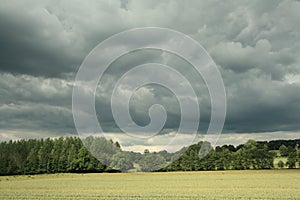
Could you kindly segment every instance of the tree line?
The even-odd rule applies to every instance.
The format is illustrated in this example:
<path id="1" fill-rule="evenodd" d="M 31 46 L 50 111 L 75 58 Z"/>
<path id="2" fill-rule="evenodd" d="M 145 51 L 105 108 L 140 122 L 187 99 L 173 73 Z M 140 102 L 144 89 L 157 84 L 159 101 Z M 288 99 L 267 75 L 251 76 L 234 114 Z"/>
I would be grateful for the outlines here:
<path id="1" fill-rule="evenodd" d="M 107 168 L 89 153 L 83 145 L 81 140 L 76 137 L 67 137 L 65 138 L 61 137 L 57 139 L 34 139 L 3 142 L 0 143 L 0 175 L 25 174 L 38 174 L 47 173 L 70 172 L 82 172 L 103 171 Z"/>
<path id="2" fill-rule="evenodd" d="M 205 143 L 201 142 L 197 144 L 191 145 L 181 156 L 181 157 L 170 164 L 166 167 L 161 170 L 166 171 L 190 171 L 213 170 L 235 170 L 258 169 L 270 169 L 274 168 L 274 161 L 275 157 L 287 157 L 287 162 L 284 164 L 282 160 L 278 166 L 279 168 L 283 168 L 285 166 L 289 168 L 295 168 L 298 161 L 300 166 L 300 152 L 297 148 L 290 146 L 280 145 L 279 152 L 273 150 L 277 150 L 275 149 L 270 150 L 268 143 L 264 142 L 258 142 L 253 140 L 249 140 L 248 142 L 242 145 L 235 147 L 231 145 L 218 146 L 214 149 L 209 152 L 208 155 L 201 159 L 198 153 L 200 149 Z"/>
<path id="3" fill-rule="evenodd" d="M 276 144 L 279 149 L 274 149 L 269 146 L 270 142 L 258 142 L 251 140 L 244 144 L 236 147 L 229 145 L 217 146 L 214 150 L 208 142 L 202 142 L 186 147 L 175 153 L 170 153 L 166 151 L 154 152 L 150 152 L 147 149 L 142 153 L 123 151 L 119 143 L 108 140 L 102 137 L 89 137 L 82 139 L 75 137 L 62 137 L 54 139 L 35 139 L 0 142 L 0 175 L 29 174 L 56 173 L 63 173 L 67 172 L 76 173 L 101 172 L 130 171 L 187 171 L 210 170 L 223 170 L 264 169 L 270 169 L 274 167 L 274 159 L 277 153 L 273 150 L 278 150 L 281 155 L 288 158 L 286 163 L 278 163 L 278 167 L 282 167 L 295 168 L 299 159 L 299 151 L 292 146 L 296 142 L 286 143 Z M 205 157 L 201 158 L 199 151 L 202 146 L 208 153 Z"/>

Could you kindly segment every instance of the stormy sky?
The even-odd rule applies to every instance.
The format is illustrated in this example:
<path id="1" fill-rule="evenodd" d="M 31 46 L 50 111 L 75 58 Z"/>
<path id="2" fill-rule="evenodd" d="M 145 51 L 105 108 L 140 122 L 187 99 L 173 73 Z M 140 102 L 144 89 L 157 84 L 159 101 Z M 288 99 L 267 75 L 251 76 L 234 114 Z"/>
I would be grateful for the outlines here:
<path id="1" fill-rule="evenodd" d="M 130 1 L 23 1 L 1 0 L 0 15 L 0 140 L 25 138 L 53 137 L 77 134 L 72 115 L 72 91 L 76 74 L 83 60 L 95 46 L 112 35 L 132 28 L 149 27 L 161 27 L 177 30 L 189 36 L 201 44 L 208 52 L 220 70 L 225 86 L 227 98 L 227 115 L 220 143 L 231 143 L 236 144 L 252 138 L 261 140 L 299 138 L 300 122 L 300 2 L 295 0 L 237 1 Z M 152 50 L 142 50 L 127 54 L 114 61 L 100 81 L 96 94 L 96 108 L 98 119 L 104 131 L 110 134 L 121 132 L 113 118 L 110 107 L 111 90 L 123 74 L 134 66 L 145 63 L 162 63 L 182 71 L 195 89 L 198 96 L 201 114 L 199 133 L 206 133 L 211 115 L 210 111 L 211 107 L 210 98 L 203 79 L 194 75 L 192 67 L 184 60 L 164 51 Z M 161 135 L 170 135 L 177 130 L 180 122 L 180 107 L 173 93 L 165 88 L 154 85 L 150 85 L 137 89 L 130 103 L 130 114 L 138 125 L 144 126 L 149 123 L 148 108 L 157 103 L 164 106 L 168 117 Z M 136 75 L 133 79 L 149 78 L 158 74 L 145 73 Z M 139 41 L 132 40 L 127 43 L 134 43 Z"/>

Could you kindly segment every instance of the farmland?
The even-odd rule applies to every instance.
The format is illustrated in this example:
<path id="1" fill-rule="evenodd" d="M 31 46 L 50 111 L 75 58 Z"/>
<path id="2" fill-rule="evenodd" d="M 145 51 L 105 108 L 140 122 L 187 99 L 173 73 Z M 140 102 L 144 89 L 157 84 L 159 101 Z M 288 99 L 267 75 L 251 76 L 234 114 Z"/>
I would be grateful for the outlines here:
<path id="1" fill-rule="evenodd" d="M 107 173 L 95 174 L 60 174 L 24 176 L 0 176 L 0 199 L 300 199 L 300 189 L 299 183 L 300 179 L 300 170 L 259 170 L 221 171 L 185 172 L 135 173 L 119 173 L 111 174 Z"/>

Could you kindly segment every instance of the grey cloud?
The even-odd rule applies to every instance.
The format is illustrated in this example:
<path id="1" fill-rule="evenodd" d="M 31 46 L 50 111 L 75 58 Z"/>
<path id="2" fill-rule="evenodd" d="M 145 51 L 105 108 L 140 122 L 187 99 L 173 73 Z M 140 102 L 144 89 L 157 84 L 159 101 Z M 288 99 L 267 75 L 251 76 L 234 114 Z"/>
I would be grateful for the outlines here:
<path id="1" fill-rule="evenodd" d="M 22 133 L 22 131 L 41 131 L 41 133 L 45 132 L 51 135 L 57 135 L 74 133 L 75 131 L 74 123 L 73 123 L 71 110 L 66 108 L 48 105 L 38 104 L 20 104 L 22 105 L 14 104 L 3 104 L 0 108 L 1 113 L 0 122 L 1 131 L 10 130 L 17 130 Z"/>
<path id="2" fill-rule="evenodd" d="M 299 121 L 299 106 L 300 98 L 299 94 L 294 91 L 299 91 L 300 87 L 299 83 L 291 84 L 276 80 L 272 80 L 271 77 L 252 70 L 247 75 L 241 74 L 237 78 L 233 79 L 231 83 L 227 82 L 228 86 L 227 88 L 228 100 L 228 108 L 227 119 L 225 127 L 229 132 L 258 132 L 285 131 L 300 130 Z"/>
<path id="3" fill-rule="evenodd" d="M 292 84 L 287 80 L 290 75 L 297 77 L 300 73 L 300 30 L 298 26 L 300 5 L 299 1 L 190 1 L 75 1 L 71 3 L 67 1 L 3 1 L 0 11 L 0 119 L 0 131 L 18 132 L 23 130 L 56 135 L 75 132 L 71 108 L 72 82 L 80 64 L 87 54 L 99 43 L 113 34 L 130 28 L 152 26 L 171 28 L 187 34 L 200 43 L 206 48 L 220 69 L 225 83 L 228 100 L 228 111 L 224 132 L 246 132 L 299 131 L 300 81 L 296 81 Z M 113 86 L 123 74 L 134 66 L 148 62 L 157 62 L 172 66 L 185 76 L 191 83 L 199 97 L 201 116 L 200 131 L 204 133 L 210 121 L 210 99 L 205 85 L 189 64 L 173 55 L 159 51 L 142 51 L 125 55 L 112 64 L 101 81 L 96 95 L 96 107 L 100 122 L 109 132 L 119 132 L 118 128 L 114 122 L 110 108 L 110 97 Z M 175 97 L 166 89 L 147 85 L 147 96 L 143 92 L 143 88 L 136 92 L 131 103 L 131 115 L 138 124 L 143 125 L 149 123 L 148 108 L 154 103 L 160 103 L 168 109 L 168 119 L 165 129 L 161 132 L 177 130 L 180 115 L 178 104 Z M 129 45 L 139 42 L 138 40 L 127 41 Z M 151 74 L 145 74 L 135 78 L 142 78 Z"/>
<path id="4" fill-rule="evenodd" d="M 250 46 L 243 47 L 241 43 L 235 42 L 227 42 L 218 44 L 212 53 L 212 55 L 216 62 L 225 69 L 233 70 L 238 73 L 242 73 L 246 72 L 251 69 L 257 69 L 266 74 L 271 75 L 272 79 L 277 79 L 282 80 L 286 74 L 295 72 L 299 71 L 298 58 L 297 54 L 294 53 L 298 51 L 298 47 L 292 48 L 286 48 L 281 50 L 277 52 L 272 51 L 272 46 L 268 40 L 259 40 L 254 47 Z"/>
<path id="5" fill-rule="evenodd" d="M 80 64 L 89 51 L 99 42 L 117 31 L 122 30 L 117 19 L 115 21 L 117 29 L 112 27 L 113 20 L 116 16 L 115 11 L 119 12 L 120 8 L 116 8 L 111 4 L 102 2 L 102 5 L 96 2 L 94 4 L 105 7 L 111 10 L 104 13 L 97 11 L 93 4 L 86 4 L 81 2 L 73 3 L 71 7 L 68 2 L 43 1 L 37 2 L 29 2 L 24 6 L 24 2 L 14 1 L 7 1 L 2 3 L 7 5 L 0 8 L 0 25 L 2 28 L 0 33 L 1 55 L 0 70 L 6 72 L 18 74 L 24 74 L 49 77 L 64 77 L 65 74 L 76 72 Z M 94 12 L 90 12 L 91 8 Z"/>
<path id="6" fill-rule="evenodd" d="M 20 132 L 25 131 L 32 132 L 41 131 L 51 135 L 55 135 L 71 133 L 75 133 L 74 125 L 72 117 L 71 104 L 71 95 L 72 83 L 59 79 L 47 79 L 34 77 L 26 75 L 19 75 L 15 76 L 10 74 L 0 74 L 0 95 L 1 99 L 0 110 L 0 131 L 11 130 L 17 130 Z"/>
<path id="7" fill-rule="evenodd" d="M 100 122 L 108 123 L 109 121 L 113 121 L 113 117 L 110 108 L 111 94 L 117 82 L 124 73 L 136 66 L 145 63 L 163 63 L 176 69 L 190 82 L 198 95 L 201 113 L 201 122 L 200 127 L 203 132 L 207 129 L 210 118 L 210 108 L 209 95 L 204 82 L 201 77 L 197 73 L 193 67 L 184 60 L 172 54 L 166 52 L 150 50 L 144 50 L 131 53 L 121 57 L 112 64 L 101 80 L 97 92 L 96 107 Z M 136 123 L 143 126 L 147 125 L 150 121 L 148 109 L 154 104 L 161 104 L 167 110 L 168 117 L 164 128 L 178 129 L 181 115 L 179 105 L 176 98 L 169 89 L 152 84 L 138 89 L 131 98 L 130 109 L 131 114 Z M 178 87 L 178 84 L 183 84 L 172 78 L 172 75 L 163 73 L 159 70 L 155 73 L 151 73 L 146 70 L 143 73 L 129 79 L 132 83 L 132 84 L 141 78 L 147 80 L 154 80 L 155 77 L 161 77 L 161 79 L 167 79 L 171 83 L 173 88 Z M 113 122 L 110 126 L 117 127 Z M 122 99 L 120 99 L 120 107 L 122 103 Z M 106 126 L 106 130 L 110 130 Z"/>
<path id="8" fill-rule="evenodd" d="M 73 83 L 67 80 L 51 78 L 47 78 L 35 77 L 27 75 L 14 75 L 5 73 L 0 75 L 0 85 L 1 91 L 0 95 L 2 104 L 7 104 L 38 103 L 66 107 L 70 108 L 71 102 L 71 98 Z"/>
<path id="9" fill-rule="evenodd" d="M 68 53 L 67 45 L 72 42 L 65 35 L 67 34 L 59 22 L 53 17 L 48 15 L 45 9 L 33 7 L 30 13 L 21 6 L 6 8 L 2 7 L 0 14 L 1 15 L 0 24 L 3 28 L 0 33 L 1 47 L 1 70 L 7 72 L 48 76 L 53 76 L 64 73 L 70 72 L 74 66 L 74 57 Z"/>

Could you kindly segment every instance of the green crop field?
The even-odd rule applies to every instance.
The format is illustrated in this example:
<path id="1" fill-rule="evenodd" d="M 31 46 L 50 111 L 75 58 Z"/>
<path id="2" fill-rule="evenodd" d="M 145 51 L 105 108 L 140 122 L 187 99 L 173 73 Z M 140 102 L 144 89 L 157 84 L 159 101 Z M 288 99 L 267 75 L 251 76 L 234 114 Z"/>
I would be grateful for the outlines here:
<path id="1" fill-rule="evenodd" d="M 250 170 L 248 171 L 221 171 L 199 172 L 179 172 L 157 173 L 126 173 L 110 174 L 106 173 L 102 174 L 60 174 L 27 176 L 4 176 L 0 177 L 0 199 L 300 199 L 300 170 L 262 170 L 258 171 Z"/>

